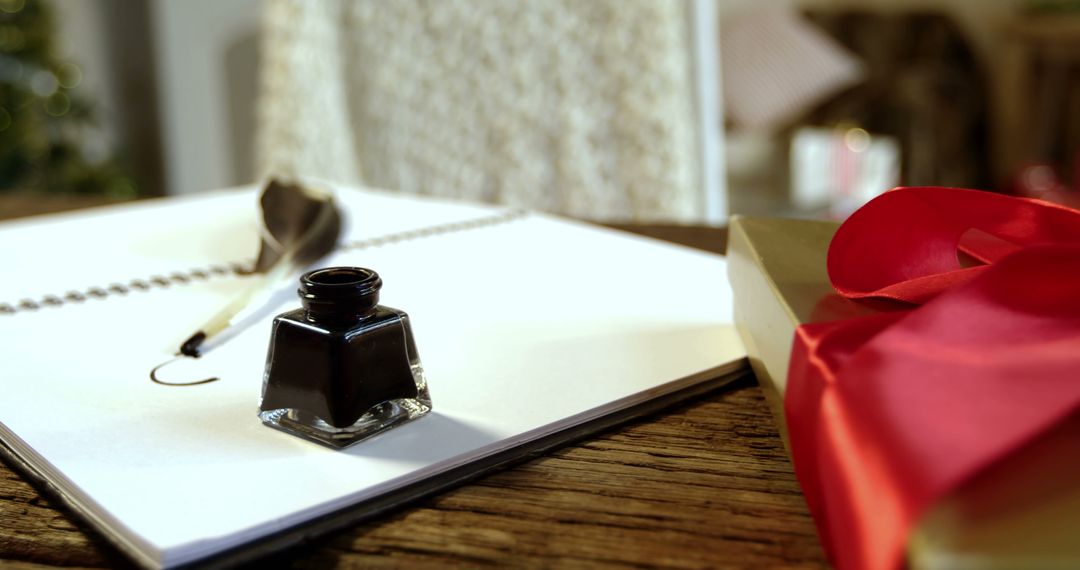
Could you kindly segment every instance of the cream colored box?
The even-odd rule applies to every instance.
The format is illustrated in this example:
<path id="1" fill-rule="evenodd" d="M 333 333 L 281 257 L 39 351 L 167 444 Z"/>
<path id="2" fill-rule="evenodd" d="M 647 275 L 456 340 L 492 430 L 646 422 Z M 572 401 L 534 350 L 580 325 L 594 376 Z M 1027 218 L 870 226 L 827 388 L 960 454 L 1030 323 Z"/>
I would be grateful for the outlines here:
<path id="1" fill-rule="evenodd" d="M 909 540 L 908 563 L 911 568 L 1080 568 L 1080 442 L 1074 437 L 1080 420 L 1078 413 L 1067 426 L 992 468 L 934 507 L 923 519 Z M 728 251 L 730 279 L 735 297 L 734 318 L 754 370 L 770 404 L 786 446 L 789 440 L 782 407 L 789 361 L 795 330 L 799 324 L 850 318 L 874 313 L 873 303 L 858 303 L 838 296 L 830 285 L 826 271 L 826 249 L 839 224 L 816 221 L 735 217 L 731 220 Z"/>

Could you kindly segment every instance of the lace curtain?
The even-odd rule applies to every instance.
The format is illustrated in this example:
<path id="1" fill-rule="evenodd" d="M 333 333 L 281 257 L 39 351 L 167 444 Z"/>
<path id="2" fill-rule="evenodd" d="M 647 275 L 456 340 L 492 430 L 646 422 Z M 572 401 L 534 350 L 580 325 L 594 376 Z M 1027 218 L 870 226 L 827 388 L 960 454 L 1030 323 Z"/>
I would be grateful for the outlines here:
<path id="1" fill-rule="evenodd" d="M 306 175 L 421 194 L 455 197 L 533 208 L 592 219 L 695 221 L 701 218 L 702 199 L 693 76 L 686 4 L 683 0 L 407 0 L 381 1 L 270 0 L 264 16 L 256 157 L 259 174 Z"/>

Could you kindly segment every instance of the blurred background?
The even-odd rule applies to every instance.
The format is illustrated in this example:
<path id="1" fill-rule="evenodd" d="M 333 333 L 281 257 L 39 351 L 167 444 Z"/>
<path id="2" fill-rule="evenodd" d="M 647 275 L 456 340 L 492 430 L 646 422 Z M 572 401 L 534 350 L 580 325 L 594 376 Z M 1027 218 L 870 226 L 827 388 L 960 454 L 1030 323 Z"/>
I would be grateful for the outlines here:
<path id="1" fill-rule="evenodd" d="M 730 212 L 840 219 L 871 197 L 896 185 L 939 185 L 975 188 L 1075 204 L 1080 184 L 1080 0 L 721 0 L 357 1 L 249 0 L 0 0 L 0 208 L 40 198 L 97 202 L 197 192 L 255 182 L 271 175 L 306 176 L 412 192 L 539 208 L 588 219 L 722 224 Z"/>

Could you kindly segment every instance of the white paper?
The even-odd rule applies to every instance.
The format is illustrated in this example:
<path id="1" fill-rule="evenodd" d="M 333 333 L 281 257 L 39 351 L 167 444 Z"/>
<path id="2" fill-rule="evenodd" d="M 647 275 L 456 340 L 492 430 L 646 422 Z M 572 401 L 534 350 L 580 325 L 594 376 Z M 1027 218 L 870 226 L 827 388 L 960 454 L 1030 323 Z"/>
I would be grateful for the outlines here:
<path id="1" fill-rule="evenodd" d="M 504 223 L 334 254 L 319 265 L 359 265 L 377 270 L 384 281 L 381 303 L 409 312 L 435 407 L 430 415 L 340 452 L 264 427 L 256 417 L 271 316 L 196 362 L 162 374 L 217 375 L 221 381 L 196 387 L 165 387 L 149 382 L 148 370 L 172 356 L 179 343 L 239 289 L 247 278 L 230 276 L 0 316 L 0 437 L 77 502 L 86 515 L 119 536 L 145 565 L 170 566 L 196 560 L 488 455 L 688 385 L 695 374 L 721 366 L 737 367 L 745 353 L 731 325 L 731 296 L 723 257 L 533 213 Z M 0 224 L 1 302 L 9 302 L 251 258 L 257 248 L 255 188 Z M 344 242 L 497 214 L 501 210 L 350 189 L 337 189 L 349 221 Z M 294 296 L 286 293 L 270 315 L 299 306 Z"/>

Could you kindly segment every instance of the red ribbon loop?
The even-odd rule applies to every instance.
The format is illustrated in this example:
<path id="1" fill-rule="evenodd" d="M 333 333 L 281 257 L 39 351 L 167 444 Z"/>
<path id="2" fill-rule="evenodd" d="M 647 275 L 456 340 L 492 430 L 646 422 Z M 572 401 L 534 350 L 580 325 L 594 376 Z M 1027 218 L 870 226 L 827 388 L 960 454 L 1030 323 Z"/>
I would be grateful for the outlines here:
<path id="1" fill-rule="evenodd" d="M 853 213 L 838 230 L 828 252 L 828 272 L 836 291 L 849 298 L 880 297 L 914 303 L 924 302 L 941 292 L 972 278 L 984 268 L 962 268 L 957 252 L 961 249 L 961 239 L 973 229 L 1015 249 L 1042 244 L 1080 244 L 1080 211 L 1035 200 L 1011 197 L 973 190 L 927 187 L 893 189 Z M 987 239 L 964 242 L 981 248 L 988 258 L 971 251 L 977 259 L 992 261 L 1001 257 L 1005 250 Z"/>
<path id="2" fill-rule="evenodd" d="M 881 297 L 909 303 L 895 311 L 863 318 L 799 326 L 794 343 L 785 404 L 794 464 L 827 551 L 838 568 L 895 568 L 903 565 L 907 537 L 924 511 L 974 476 L 1080 412 L 1080 212 L 1046 203 L 968 190 L 923 187 L 894 189 L 861 208 L 840 227 L 829 249 L 828 272 L 836 290 L 848 298 Z M 963 267 L 959 251 L 989 265 Z"/>

